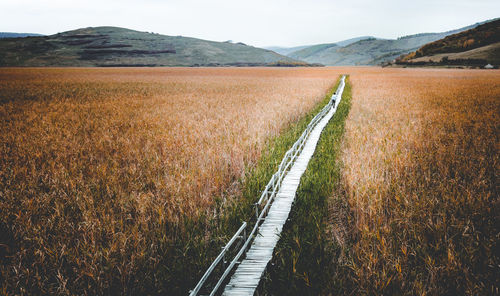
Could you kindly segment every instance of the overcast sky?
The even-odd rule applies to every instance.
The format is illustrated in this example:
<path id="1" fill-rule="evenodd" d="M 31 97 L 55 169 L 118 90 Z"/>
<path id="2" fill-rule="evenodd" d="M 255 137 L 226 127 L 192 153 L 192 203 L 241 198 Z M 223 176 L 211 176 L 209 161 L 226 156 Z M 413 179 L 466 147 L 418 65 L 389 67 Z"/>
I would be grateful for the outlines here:
<path id="1" fill-rule="evenodd" d="M 454 29 L 492 18 L 500 17 L 500 0 L 379 0 L 287 0 L 215 0 L 211 1 L 189 0 L 0 0 L 0 31 L 52 34 L 78 28 L 93 26 L 115 26 L 170 35 L 181 35 L 217 41 L 231 40 L 258 46 L 289 46 L 333 42 L 359 36 L 369 35 L 382 38 L 395 38 L 400 36 L 424 32 L 439 32 Z"/>

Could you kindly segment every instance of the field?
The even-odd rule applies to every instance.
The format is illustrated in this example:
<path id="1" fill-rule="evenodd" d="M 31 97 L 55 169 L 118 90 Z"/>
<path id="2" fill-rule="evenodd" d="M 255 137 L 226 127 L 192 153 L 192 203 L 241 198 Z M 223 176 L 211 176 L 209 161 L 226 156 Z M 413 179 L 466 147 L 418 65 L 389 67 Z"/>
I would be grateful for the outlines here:
<path id="1" fill-rule="evenodd" d="M 119 294 L 123 293 L 183 291 L 192 286 L 201 271 L 195 259 L 210 261 L 210 256 L 199 251 L 207 244 L 217 246 L 218 240 L 214 239 L 226 210 L 241 200 L 241 184 L 246 174 L 256 163 L 270 140 L 302 117 L 321 101 L 339 77 L 329 69 L 277 69 L 265 68 L 243 69 L 171 69 L 0 69 L 0 235 L 2 293 Z"/>
<path id="2" fill-rule="evenodd" d="M 345 95 L 335 117 L 324 131 L 315 154 L 301 182 L 293 208 L 262 286 L 262 294 L 279 295 L 357 294 L 412 295 L 498 294 L 500 285 L 498 176 L 499 158 L 500 71 L 353 67 L 328 68 L 249 68 L 18 69 L 0 68 L 0 294 L 186 294 L 241 221 L 253 213 L 251 206 L 287 150 L 324 103 L 341 73 L 349 74 Z"/>
<path id="3" fill-rule="evenodd" d="M 499 258 L 500 205 L 498 197 L 498 174 L 500 162 L 498 150 L 500 131 L 500 73 L 495 71 L 399 69 L 382 71 L 375 69 L 352 75 L 353 104 L 346 126 L 345 142 L 342 151 L 343 174 L 342 185 L 336 196 L 348 201 L 350 223 L 343 229 L 337 225 L 332 232 L 339 242 L 349 247 L 350 258 L 346 264 L 353 274 L 344 283 L 351 282 L 354 291 L 361 294 L 458 295 L 490 295 L 499 293 Z M 339 211 L 332 208 L 332 221 L 338 221 Z M 350 272 L 336 278 L 348 277 Z"/>
<path id="4" fill-rule="evenodd" d="M 499 293 L 499 234 L 498 166 L 500 76 L 498 71 L 468 70 L 360 68 L 334 68 L 350 75 L 343 103 L 351 106 L 344 127 L 341 119 L 344 115 L 343 109 L 325 131 L 310 167 L 302 179 L 290 220 L 283 232 L 261 290 L 270 295 L 494 295 Z"/>

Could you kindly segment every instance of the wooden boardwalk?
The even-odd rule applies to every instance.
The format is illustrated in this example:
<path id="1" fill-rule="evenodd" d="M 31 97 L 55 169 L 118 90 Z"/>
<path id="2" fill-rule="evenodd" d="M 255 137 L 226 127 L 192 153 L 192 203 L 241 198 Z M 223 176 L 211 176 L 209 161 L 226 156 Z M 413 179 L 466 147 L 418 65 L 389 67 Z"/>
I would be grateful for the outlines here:
<path id="1" fill-rule="evenodd" d="M 273 203 L 265 220 L 259 228 L 259 231 L 246 255 L 246 258 L 240 263 L 235 272 L 226 286 L 222 295 L 254 295 L 256 289 L 268 263 L 271 260 L 274 249 L 279 239 L 279 235 L 287 219 L 292 206 L 301 177 L 305 171 L 311 158 L 314 153 L 322 131 L 334 114 L 339 104 L 343 88 L 341 87 L 334 106 L 318 123 L 309 136 L 303 150 L 300 154 L 290 170 L 284 178 L 280 189 Z"/>

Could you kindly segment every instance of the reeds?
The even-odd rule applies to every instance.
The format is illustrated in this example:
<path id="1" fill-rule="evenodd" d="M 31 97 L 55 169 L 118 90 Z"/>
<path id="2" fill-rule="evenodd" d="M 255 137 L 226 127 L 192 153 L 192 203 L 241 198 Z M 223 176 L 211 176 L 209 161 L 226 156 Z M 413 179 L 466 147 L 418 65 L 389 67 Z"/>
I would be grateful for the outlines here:
<path id="1" fill-rule="evenodd" d="M 226 210 L 239 201 L 246 172 L 254 167 L 268 141 L 305 114 L 320 101 L 338 76 L 330 69 L 278 69 L 264 68 L 242 69 L 0 69 L 0 254 L 1 294 L 90 294 L 185 293 L 192 285 L 200 271 L 224 239 L 219 234 L 229 230 L 221 220 Z"/>
<path id="2" fill-rule="evenodd" d="M 500 206 L 498 198 L 499 141 L 500 75 L 499 71 L 414 69 L 365 69 L 351 75 L 353 87 L 353 104 L 346 126 L 346 135 L 342 154 L 343 172 L 343 189 L 335 196 L 347 198 L 353 220 L 349 226 L 351 235 L 347 247 L 350 258 L 346 264 L 353 274 L 335 275 L 335 281 L 344 283 L 344 292 L 360 294 L 455 295 L 459 294 L 480 295 L 499 294 L 499 246 Z M 332 217 L 337 215 L 332 207 Z"/>
<path id="3" fill-rule="evenodd" d="M 303 219 L 289 226 L 289 256 L 279 257 L 293 281 L 287 291 L 375 294 L 498 294 L 499 238 L 498 166 L 500 74 L 496 71 L 414 69 L 347 68 L 280 69 L 0 69 L 0 294 L 185 294 L 231 232 L 246 215 L 245 206 L 274 171 L 273 167 L 301 131 L 301 119 L 322 99 L 340 73 L 349 73 L 353 88 L 352 108 L 349 114 L 341 157 L 320 157 L 313 162 L 318 170 L 326 159 L 330 170 L 309 173 L 302 196 L 315 195 L 311 200 L 299 198 L 294 211 L 304 211 Z M 329 221 L 325 217 L 325 185 L 316 189 L 311 182 L 322 184 L 335 181 Z M 326 151 L 339 139 L 322 140 Z M 325 233 L 330 235 L 333 245 L 324 241 Z M 309 227 L 306 234 L 295 224 Z M 338 136 L 342 131 L 330 128 Z M 281 134 L 276 142 L 269 141 Z"/>

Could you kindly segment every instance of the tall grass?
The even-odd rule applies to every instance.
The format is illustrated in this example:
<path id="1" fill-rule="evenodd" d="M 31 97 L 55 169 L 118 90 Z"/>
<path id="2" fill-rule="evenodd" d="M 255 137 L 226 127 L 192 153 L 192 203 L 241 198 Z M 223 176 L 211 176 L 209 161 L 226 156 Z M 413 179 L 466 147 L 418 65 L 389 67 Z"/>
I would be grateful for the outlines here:
<path id="1" fill-rule="evenodd" d="M 345 142 L 342 149 L 343 174 L 341 187 L 332 199 L 346 199 L 349 206 L 340 216 L 338 207 L 331 207 L 330 216 L 333 221 L 345 214 L 350 216 L 339 230 L 347 230 L 348 235 L 337 235 L 343 231 L 332 232 L 331 239 L 345 252 L 341 264 L 350 272 L 333 274 L 331 281 L 343 284 L 330 292 L 339 294 L 470 295 L 490 295 L 499 293 L 500 281 L 499 233 L 500 229 L 500 206 L 498 196 L 500 87 L 500 75 L 499 71 L 449 70 L 415 70 L 399 69 L 376 71 L 368 69 L 352 75 L 353 93 L 353 104 L 346 126 Z"/>
<path id="2" fill-rule="evenodd" d="M 264 149 L 274 147 L 263 159 L 277 162 L 301 130 L 291 128 L 320 101 L 338 75 L 330 69 L 172 69 L 0 69 L 0 274 L 2 294 L 183 294 L 194 285 L 208 263 L 241 220 L 247 217 L 245 206 L 266 181 L 256 176 L 272 174 L 272 161 L 266 170 L 256 165 Z M 269 141 L 285 130 L 290 130 L 272 146 Z"/>

